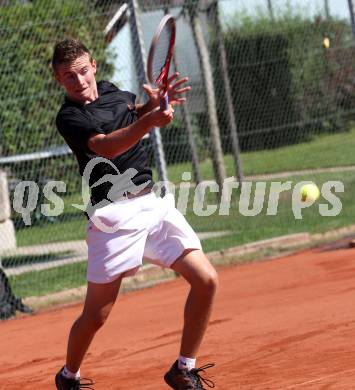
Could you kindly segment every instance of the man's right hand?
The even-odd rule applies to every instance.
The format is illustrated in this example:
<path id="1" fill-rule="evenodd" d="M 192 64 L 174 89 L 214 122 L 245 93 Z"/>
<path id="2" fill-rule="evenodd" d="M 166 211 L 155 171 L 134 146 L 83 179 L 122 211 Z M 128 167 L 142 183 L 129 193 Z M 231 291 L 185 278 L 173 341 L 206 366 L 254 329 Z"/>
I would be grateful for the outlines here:
<path id="1" fill-rule="evenodd" d="M 158 107 L 147 114 L 146 113 L 147 118 L 152 126 L 155 127 L 163 127 L 167 125 L 173 120 L 174 115 L 174 109 L 169 105 L 167 110 L 163 111 L 161 111 Z"/>

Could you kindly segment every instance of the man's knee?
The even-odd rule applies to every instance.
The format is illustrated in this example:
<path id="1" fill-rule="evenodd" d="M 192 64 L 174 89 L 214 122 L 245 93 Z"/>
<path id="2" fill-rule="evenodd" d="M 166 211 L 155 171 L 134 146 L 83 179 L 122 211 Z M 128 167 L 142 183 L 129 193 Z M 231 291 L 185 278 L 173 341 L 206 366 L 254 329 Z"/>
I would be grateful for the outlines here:
<path id="1" fill-rule="evenodd" d="M 89 327 L 92 331 L 96 331 L 100 329 L 105 323 L 109 315 L 109 312 L 103 311 L 98 311 L 100 312 L 90 313 L 86 313 L 84 312 L 81 317 L 81 320 L 84 321 L 85 325 Z"/>
<path id="2" fill-rule="evenodd" d="M 212 266 L 208 271 L 206 271 L 202 274 L 200 276 L 192 287 L 197 287 L 201 293 L 205 294 L 206 295 L 213 295 L 215 294 L 219 284 L 219 280 L 218 275 L 216 271 Z"/>

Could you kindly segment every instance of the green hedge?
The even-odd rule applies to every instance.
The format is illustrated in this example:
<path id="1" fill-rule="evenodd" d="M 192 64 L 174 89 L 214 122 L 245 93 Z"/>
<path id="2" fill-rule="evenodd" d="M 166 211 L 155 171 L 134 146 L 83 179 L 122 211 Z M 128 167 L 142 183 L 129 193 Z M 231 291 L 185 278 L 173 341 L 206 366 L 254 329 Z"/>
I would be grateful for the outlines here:
<path id="1" fill-rule="evenodd" d="M 1 49 L 0 64 L 0 81 L 2 88 L 2 97 L 0 101 L 0 124 L 2 155 L 25 153 L 44 148 L 55 143 L 62 144 L 62 140 L 55 130 L 54 121 L 56 113 L 63 99 L 63 95 L 53 78 L 50 62 L 54 44 L 59 40 L 68 36 L 79 37 L 93 50 L 104 76 L 110 75 L 112 68 L 108 66 L 102 32 L 103 28 L 102 20 L 98 17 L 100 10 L 92 7 L 89 1 L 73 1 L 69 0 L 57 1 L 35 0 L 27 3 L 15 5 L 1 8 L 0 19 L 0 45 Z"/>
<path id="2" fill-rule="evenodd" d="M 339 85 L 344 81 L 339 79 L 339 58 L 347 56 L 349 70 L 353 57 L 352 48 L 347 46 L 351 40 L 351 30 L 347 23 L 333 19 L 325 21 L 319 19 L 311 20 L 298 16 L 289 16 L 275 22 L 263 17 L 253 20 L 246 18 L 238 21 L 238 26 L 230 25 L 224 36 L 235 113 L 242 150 L 266 149 L 303 141 L 316 133 L 348 130 L 347 116 L 353 94 L 339 96 Z M 231 142 L 228 135 L 230 126 L 227 120 L 221 66 L 219 60 L 217 44 L 213 42 L 211 51 L 215 68 L 215 87 L 218 94 L 218 112 L 222 130 L 225 151 L 229 151 Z M 331 45 L 329 49 L 323 48 L 323 40 L 326 35 L 330 38 Z M 348 78 L 355 78 L 355 71 L 353 67 Z"/>
<path id="3" fill-rule="evenodd" d="M 104 41 L 103 30 L 108 18 L 103 9 L 95 6 L 95 2 L 90 1 L 56 0 L 34 0 L 30 2 L 14 1 L 10 5 L 1 7 L 0 18 L 0 83 L 2 90 L 2 96 L 0 100 L 0 156 L 9 156 L 43 150 L 50 146 L 63 145 L 63 139 L 56 130 L 55 117 L 62 102 L 64 94 L 54 79 L 50 65 L 53 48 L 56 42 L 69 36 L 80 38 L 92 51 L 98 62 L 98 78 L 110 77 L 113 70 L 107 53 L 105 49 L 107 45 Z M 76 169 L 77 164 L 73 156 L 62 158 L 61 165 L 56 161 L 34 161 L 12 166 L 7 169 L 11 175 L 18 180 L 35 180 L 40 172 L 43 179 L 63 178 L 63 171 L 69 172 Z M 68 180 L 69 192 L 78 186 Z"/>

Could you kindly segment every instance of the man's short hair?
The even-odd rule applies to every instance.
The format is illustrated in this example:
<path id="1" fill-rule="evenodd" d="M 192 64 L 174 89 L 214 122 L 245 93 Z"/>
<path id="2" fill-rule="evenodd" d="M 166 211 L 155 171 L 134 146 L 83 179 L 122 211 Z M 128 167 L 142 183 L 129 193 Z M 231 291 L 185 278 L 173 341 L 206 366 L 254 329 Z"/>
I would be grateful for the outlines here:
<path id="1" fill-rule="evenodd" d="M 68 38 L 59 42 L 55 45 L 52 60 L 52 67 L 55 73 L 58 69 L 59 65 L 64 64 L 69 64 L 73 62 L 78 58 L 86 54 L 90 56 L 91 61 L 91 53 L 83 43 L 77 39 L 72 38 Z"/>

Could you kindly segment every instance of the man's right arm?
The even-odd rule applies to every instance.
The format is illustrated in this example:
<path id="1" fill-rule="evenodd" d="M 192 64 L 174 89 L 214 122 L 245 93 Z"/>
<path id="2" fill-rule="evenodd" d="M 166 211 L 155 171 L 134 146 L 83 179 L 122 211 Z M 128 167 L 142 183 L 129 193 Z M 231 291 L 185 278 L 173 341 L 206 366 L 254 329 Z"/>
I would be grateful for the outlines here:
<path id="1" fill-rule="evenodd" d="M 99 156 L 106 157 L 104 158 L 112 159 L 125 152 L 133 146 L 147 133 L 154 127 L 162 127 L 170 123 L 173 118 L 173 110 L 170 106 L 166 111 L 154 110 L 144 115 L 127 127 L 115 130 L 109 134 L 93 134 L 89 139 L 87 144 L 90 150 Z"/>

